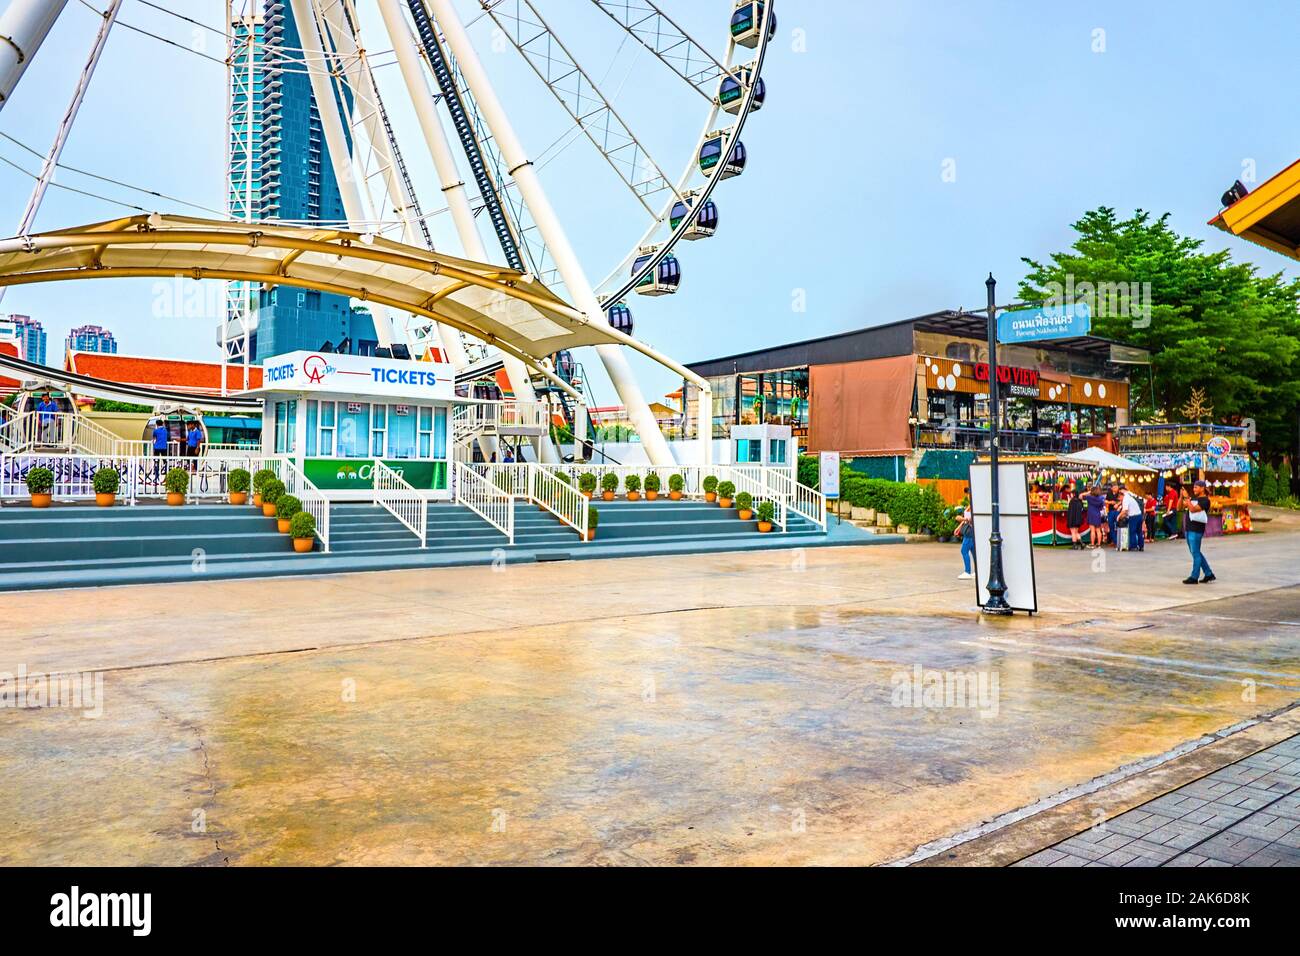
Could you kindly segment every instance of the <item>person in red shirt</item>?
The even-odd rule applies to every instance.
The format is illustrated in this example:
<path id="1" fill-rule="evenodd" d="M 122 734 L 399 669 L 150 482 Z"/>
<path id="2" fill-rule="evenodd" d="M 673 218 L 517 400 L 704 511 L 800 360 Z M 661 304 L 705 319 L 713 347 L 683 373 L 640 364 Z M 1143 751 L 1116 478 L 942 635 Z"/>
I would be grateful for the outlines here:
<path id="1" fill-rule="evenodd" d="M 1168 482 L 1166 488 L 1163 503 L 1164 516 L 1163 521 L 1166 536 L 1171 539 L 1179 537 L 1178 518 L 1180 499 L 1179 488 L 1172 482 Z"/>

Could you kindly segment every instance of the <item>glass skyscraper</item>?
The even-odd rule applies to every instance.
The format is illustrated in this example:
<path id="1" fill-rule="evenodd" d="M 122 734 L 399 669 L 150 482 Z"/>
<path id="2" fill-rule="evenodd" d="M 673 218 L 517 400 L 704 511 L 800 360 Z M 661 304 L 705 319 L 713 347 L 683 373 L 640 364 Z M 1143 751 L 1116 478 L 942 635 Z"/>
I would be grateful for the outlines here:
<path id="1" fill-rule="evenodd" d="M 44 330 L 41 322 L 26 315 L 10 314 L 5 325 L 11 326 L 11 333 L 16 340 L 19 356 L 27 361 L 40 364 L 46 364 L 47 350 L 47 334 Z"/>
<path id="2" fill-rule="evenodd" d="M 85 352 L 94 352 L 115 354 L 118 350 L 118 345 L 112 332 L 97 325 L 87 325 L 70 330 L 66 343 L 66 350 Z"/>
<path id="3" fill-rule="evenodd" d="M 260 23 L 256 17 L 233 24 L 237 42 L 232 68 L 230 132 L 230 209 L 232 218 L 293 224 L 318 222 L 337 223 L 347 219 L 322 130 L 320 115 L 303 62 L 298 25 L 287 3 L 265 0 Z M 234 284 L 233 296 L 250 295 L 256 323 L 252 360 L 259 363 L 269 356 L 301 349 L 317 350 L 327 343 L 336 350 L 343 344 L 350 353 L 372 353 L 377 343 L 370 315 L 353 311 L 348 297 L 286 287 L 246 290 Z M 253 33 L 253 69 L 248 68 L 248 35 Z"/>

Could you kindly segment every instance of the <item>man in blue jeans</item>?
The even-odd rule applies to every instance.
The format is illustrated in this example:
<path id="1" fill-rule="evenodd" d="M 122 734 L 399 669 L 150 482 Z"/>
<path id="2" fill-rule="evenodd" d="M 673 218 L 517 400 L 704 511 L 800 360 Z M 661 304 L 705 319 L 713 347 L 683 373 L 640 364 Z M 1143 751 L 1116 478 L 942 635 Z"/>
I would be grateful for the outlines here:
<path id="1" fill-rule="evenodd" d="M 1193 494 L 1185 500 L 1187 515 L 1186 538 L 1193 561 L 1191 575 L 1182 582 L 1185 584 L 1209 583 L 1217 579 L 1202 552 L 1202 544 L 1208 525 L 1210 506 L 1206 482 L 1199 480 L 1193 484 Z"/>
<path id="2" fill-rule="evenodd" d="M 959 575 L 959 579 L 969 579 L 973 578 L 972 569 L 972 561 L 975 551 L 975 542 L 972 513 L 969 501 L 970 490 L 968 486 L 965 490 L 968 502 L 965 507 L 956 532 L 961 536 L 961 554 L 965 570 Z"/>

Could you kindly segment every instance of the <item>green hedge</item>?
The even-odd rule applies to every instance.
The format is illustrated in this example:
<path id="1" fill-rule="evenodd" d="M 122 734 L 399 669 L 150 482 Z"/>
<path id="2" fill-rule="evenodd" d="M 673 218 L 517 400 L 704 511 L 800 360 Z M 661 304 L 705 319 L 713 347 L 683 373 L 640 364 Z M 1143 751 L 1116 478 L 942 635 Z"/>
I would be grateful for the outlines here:
<path id="1" fill-rule="evenodd" d="M 895 524 L 907 525 L 911 529 L 918 531 L 925 529 L 933 531 L 942 530 L 945 525 L 945 505 L 937 488 L 862 476 L 848 473 L 841 478 L 841 498 L 858 507 L 864 507 L 888 514 Z"/>

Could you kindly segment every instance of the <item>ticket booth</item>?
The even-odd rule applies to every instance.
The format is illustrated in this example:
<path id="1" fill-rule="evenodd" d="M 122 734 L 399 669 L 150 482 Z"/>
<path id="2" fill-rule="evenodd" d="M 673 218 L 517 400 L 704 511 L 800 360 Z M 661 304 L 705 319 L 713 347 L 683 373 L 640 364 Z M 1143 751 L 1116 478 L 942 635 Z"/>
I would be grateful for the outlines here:
<path id="1" fill-rule="evenodd" d="M 263 363 L 264 387 L 245 393 L 263 399 L 262 454 L 291 457 L 313 484 L 333 500 L 369 500 L 373 487 L 373 461 L 380 460 L 400 474 L 405 481 L 434 500 L 450 498 L 451 421 L 454 400 L 454 368 L 447 364 L 301 351 L 269 358 Z"/>
<path id="2" fill-rule="evenodd" d="M 774 467 L 787 467 L 794 461 L 792 427 L 788 425 L 752 424 L 748 425 L 733 425 L 730 430 L 732 463 L 738 465 L 752 464 Z"/>

